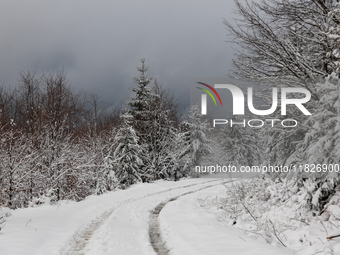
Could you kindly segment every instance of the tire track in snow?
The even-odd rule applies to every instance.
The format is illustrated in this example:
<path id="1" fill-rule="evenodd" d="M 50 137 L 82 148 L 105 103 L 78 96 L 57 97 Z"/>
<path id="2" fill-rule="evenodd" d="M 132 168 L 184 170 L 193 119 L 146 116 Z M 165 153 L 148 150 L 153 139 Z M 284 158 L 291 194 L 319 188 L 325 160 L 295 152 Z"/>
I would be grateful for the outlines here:
<path id="1" fill-rule="evenodd" d="M 77 234 L 74 238 L 74 243 L 72 247 L 67 252 L 62 254 L 73 255 L 82 255 L 86 254 L 83 251 L 86 246 L 91 238 L 94 232 L 103 225 L 104 222 L 111 216 L 114 211 L 114 209 L 105 212 L 96 219 L 91 221 L 91 222 L 84 230 Z"/>
<path id="2" fill-rule="evenodd" d="M 142 199 L 147 198 L 161 194 L 169 192 L 180 189 L 183 189 L 212 182 L 220 182 L 220 180 L 212 180 L 200 183 L 196 183 L 168 189 L 154 193 L 150 193 L 143 196 L 139 198 L 131 198 L 118 203 L 118 205 L 104 212 L 99 216 L 91 221 L 85 228 L 78 231 L 64 248 L 61 253 L 63 255 L 85 255 L 85 249 L 90 240 L 95 232 L 107 221 L 117 208 L 128 203 L 134 202 Z M 187 192 L 179 196 L 188 194 L 193 192 Z M 203 188 L 193 191 L 194 192 L 201 190 Z M 215 185 L 209 185 L 209 188 Z M 166 203 L 170 201 L 168 200 Z M 177 198 L 180 196 L 175 197 Z M 208 187 L 203 187 L 206 188 Z"/>
<path id="3" fill-rule="evenodd" d="M 210 185 L 198 189 L 196 190 L 187 192 L 175 197 L 171 198 L 168 200 L 157 205 L 150 213 L 149 228 L 149 232 L 150 242 L 155 252 L 159 255 L 168 255 L 170 251 L 166 246 L 166 242 L 163 238 L 161 233 L 159 221 L 159 215 L 164 206 L 171 202 L 176 200 L 181 197 L 215 186 L 216 185 Z M 222 185 L 232 181 L 226 181 L 221 183 L 219 184 Z"/>

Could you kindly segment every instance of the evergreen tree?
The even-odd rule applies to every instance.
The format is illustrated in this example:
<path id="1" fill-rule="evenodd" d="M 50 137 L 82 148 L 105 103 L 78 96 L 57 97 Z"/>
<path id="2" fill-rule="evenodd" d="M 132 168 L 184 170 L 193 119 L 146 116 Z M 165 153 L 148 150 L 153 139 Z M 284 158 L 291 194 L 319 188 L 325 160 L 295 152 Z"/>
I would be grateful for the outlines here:
<path id="1" fill-rule="evenodd" d="M 114 141 L 119 144 L 114 153 L 114 157 L 116 162 L 118 163 L 118 167 L 116 175 L 122 187 L 126 187 L 135 183 L 142 181 L 140 174 L 140 168 L 143 162 L 140 158 L 142 151 L 138 143 L 138 138 L 135 131 L 131 125 L 129 120 L 132 117 L 128 115 L 122 115 L 122 126 L 119 130 L 117 135 Z"/>
<path id="2" fill-rule="evenodd" d="M 161 88 L 156 81 L 153 87 L 148 86 L 153 78 L 147 75 L 146 72 L 148 69 L 145 65 L 145 60 L 141 59 L 142 67 L 137 69 L 141 74 L 133 80 L 138 84 L 137 88 L 131 88 L 135 95 L 130 101 L 126 103 L 127 108 L 125 113 L 131 116 L 131 124 L 136 132 L 141 150 L 140 158 L 143 162 L 143 166 L 140 171 L 140 175 L 143 181 L 148 181 L 152 180 L 173 178 L 173 167 L 168 167 L 176 165 L 173 161 L 177 160 L 173 153 L 175 147 L 176 131 L 174 117 L 174 107 L 176 107 L 172 101 L 173 99 L 166 93 Z"/>
<path id="3" fill-rule="evenodd" d="M 150 120 L 152 112 L 151 107 L 152 96 L 151 89 L 148 85 L 149 85 L 153 78 L 147 75 L 146 72 L 149 68 L 145 66 L 145 60 L 141 58 L 142 67 L 136 69 L 140 72 L 140 77 L 135 77 L 134 80 L 137 84 L 137 88 L 130 88 L 134 92 L 134 96 L 126 104 L 126 115 L 131 116 L 129 121 L 131 126 L 134 130 L 136 137 L 138 137 L 138 142 L 141 151 L 139 155 L 140 159 L 143 161 L 143 167 L 140 172 L 140 176 L 143 181 L 148 181 L 152 177 L 150 171 L 150 163 L 151 161 L 149 157 L 150 155 L 151 146 L 149 146 L 150 140 L 149 134 L 150 128 Z"/>
<path id="4" fill-rule="evenodd" d="M 189 155 L 184 167 L 183 171 L 190 171 L 191 168 L 197 165 L 199 165 L 202 158 L 202 156 L 210 154 L 213 151 L 210 145 L 213 141 L 207 138 L 207 134 L 211 129 L 209 124 L 207 120 L 201 115 L 199 105 L 192 105 L 189 111 L 188 121 L 184 121 L 182 125 L 188 130 L 182 134 L 183 143 L 184 145 L 184 149 L 181 154 L 181 158 L 186 155 Z"/>
<path id="5" fill-rule="evenodd" d="M 174 164 L 173 161 L 177 159 L 173 154 L 175 150 L 176 146 L 176 129 L 173 125 L 173 121 L 169 117 L 169 110 L 165 108 L 165 100 L 162 98 L 160 93 L 157 93 L 157 84 L 155 84 L 154 91 L 155 92 L 152 96 L 151 105 L 150 118 L 148 122 L 148 131 L 147 149 L 149 162 L 148 163 L 149 169 L 149 173 L 148 173 L 153 180 L 160 179 L 170 179 L 173 175 L 171 168 L 168 167 Z"/>
<path id="6" fill-rule="evenodd" d="M 132 116 L 132 124 L 137 134 L 141 139 L 142 142 L 147 138 L 143 137 L 147 134 L 147 122 L 150 118 L 150 114 L 151 106 L 150 104 L 152 95 L 151 94 L 151 89 L 148 85 L 152 81 L 153 77 L 146 75 L 146 71 L 149 69 L 145 65 L 145 59 L 141 59 L 142 67 L 136 69 L 140 72 L 140 77 L 135 77 L 134 80 L 138 85 L 137 88 L 130 88 L 134 92 L 134 96 L 126 103 L 127 107 L 126 110 L 126 114 Z"/>

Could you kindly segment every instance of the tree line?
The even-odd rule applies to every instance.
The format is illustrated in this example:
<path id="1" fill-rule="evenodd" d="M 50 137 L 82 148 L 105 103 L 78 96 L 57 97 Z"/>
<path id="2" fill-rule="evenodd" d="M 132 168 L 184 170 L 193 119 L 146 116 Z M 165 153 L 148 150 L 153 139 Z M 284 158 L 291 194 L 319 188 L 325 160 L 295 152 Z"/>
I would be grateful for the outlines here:
<path id="1" fill-rule="evenodd" d="M 268 117 L 272 119 L 292 118 L 299 119 L 299 125 L 293 128 L 275 127 L 259 129 L 238 127 L 228 127 L 221 132 L 212 130 L 208 119 L 203 118 L 197 105 L 192 106 L 187 116 L 181 116 L 177 99 L 148 75 L 144 59 L 138 70 L 140 74 L 134 79 L 136 86 L 132 88 L 133 95 L 122 108 L 105 111 L 99 106 L 97 95 L 74 92 L 67 82 L 66 75 L 62 72 L 39 76 L 29 73 L 21 73 L 19 88 L 12 90 L 0 87 L 0 204 L 13 208 L 29 206 L 47 201 L 53 202 L 62 199 L 80 200 L 91 194 L 100 194 L 118 188 L 126 188 L 131 184 L 162 179 L 177 180 L 182 177 L 194 175 L 194 166 L 211 162 L 222 164 L 245 165 L 269 164 L 274 165 L 327 164 L 339 164 L 340 160 L 340 116 L 339 112 L 340 82 L 340 4 L 334 0 L 278 0 L 240 3 L 236 0 L 236 11 L 240 18 L 235 25 L 225 22 L 231 41 L 238 44 L 239 50 L 234 61 L 235 75 L 239 78 L 267 87 L 304 87 L 313 95 L 305 107 L 313 114 L 307 117 L 294 108 L 287 108 L 287 116 L 281 116 L 278 110 Z M 308 186 L 307 205 L 320 211 L 334 194 L 339 182 L 339 173 L 323 171 L 304 175 L 290 188 L 298 191 Z M 275 174 L 270 177 L 282 183 L 290 174 Z M 271 106 L 271 97 L 264 91 L 260 98 Z"/>
<path id="2" fill-rule="evenodd" d="M 14 208 L 32 206 L 48 201 L 52 203 L 64 199 L 81 200 L 92 194 L 99 194 L 119 188 L 126 188 L 134 183 L 155 181 L 159 179 L 174 180 L 191 175 L 191 167 L 203 153 L 193 149 L 191 135 L 197 128 L 198 138 L 205 138 L 205 130 L 200 130 L 202 121 L 192 124 L 186 121 L 180 113 L 178 100 L 155 80 L 146 74 L 147 68 L 142 59 L 142 65 L 138 70 L 141 75 L 133 79 L 138 86 L 132 89 L 134 96 L 128 100 L 123 108 L 103 109 L 99 104 L 97 95 L 74 91 L 68 83 L 67 77 L 63 71 L 39 76 L 29 72 L 20 74 L 19 86 L 12 90 L 2 86 L 0 90 L 0 205 Z M 202 119 L 196 113 L 195 118 Z M 208 124 L 203 120 L 203 126 Z"/>

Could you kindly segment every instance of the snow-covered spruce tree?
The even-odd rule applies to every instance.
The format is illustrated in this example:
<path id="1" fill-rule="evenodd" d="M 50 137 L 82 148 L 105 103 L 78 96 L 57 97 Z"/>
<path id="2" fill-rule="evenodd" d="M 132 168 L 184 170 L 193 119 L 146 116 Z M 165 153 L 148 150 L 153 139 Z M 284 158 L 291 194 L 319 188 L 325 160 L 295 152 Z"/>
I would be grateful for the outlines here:
<path id="1" fill-rule="evenodd" d="M 199 165 L 202 157 L 211 153 L 212 149 L 210 145 L 213 141 L 207 138 L 207 133 L 211 130 L 210 125 L 207 119 L 202 116 L 200 112 L 200 107 L 197 105 L 192 105 L 189 111 L 188 120 L 184 121 L 182 125 L 187 131 L 182 134 L 183 146 L 182 152 L 180 158 L 186 156 L 187 158 L 184 167 L 183 172 L 188 172 L 189 175 L 194 167 Z"/>
<path id="2" fill-rule="evenodd" d="M 130 89 L 134 92 L 134 96 L 126 103 L 126 108 L 125 112 L 126 116 L 130 116 L 129 124 L 133 128 L 135 133 L 138 138 L 138 144 L 140 148 L 139 158 L 143 161 L 143 163 L 139 172 L 143 181 L 149 181 L 152 177 L 152 172 L 149 166 L 151 161 L 149 156 L 150 148 L 149 143 L 151 110 L 151 105 L 152 97 L 151 88 L 148 86 L 153 79 L 153 77 L 148 76 L 146 73 L 148 69 L 145 65 L 145 60 L 141 58 L 142 67 L 136 69 L 140 72 L 140 76 L 134 78 L 135 83 L 139 86 Z"/>
<path id="3" fill-rule="evenodd" d="M 126 114 L 131 116 L 130 122 L 136 133 L 141 150 L 139 157 L 142 159 L 143 163 L 140 170 L 140 175 L 143 181 L 148 181 L 160 179 L 173 179 L 175 166 L 178 159 L 175 151 L 176 141 L 176 104 L 172 96 L 162 89 L 156 80 L 153 87 L 148 86 L 153 78 L 145 74 L 148 69 L 145 65 L 145 60 L 141 59 L 142 67 L 138 69 L 140 76 L 133 79 L 139 86 L 136 88 L 131 88 L 135 95 L 131 100 L 126 103 Z"/>
<path id="4" fill-rule="evenodd" d="M 226 126 L 222 132 L 220 136 L 220 142 L 223 149 L 224 155 L 223 160 L 233 165 L 255 166 L 262 163 L 262 151 L 261 145 L 262 141 L 261 137 L 259 133 L 259 128 L 244 127 L 243 122 L 239 117 L 232 118 L 233 126 Z"/>
<path id="5" fill-rule="evenodd" d="M 140 157 L 142 154 L 142 150 L 138 143 L 138 138 L 134 129 L 130 124 L 132 116 L 126 114 L 122 116 L 122 125 L 117 134 L 115 138 L 115 141 L 118 145 L 114 153 L 114 161 L 118 164 L 117 169 L 116 175 L 120 184 L 120 186 L 124 188 L 135 183 L 143 181 L 141 180 L 140 170 L 143 164 L 143 162 Z"/>
<path id="6" fill-rule="evenodd" d="M 176 133 L 177 131 L 174 125 L 174 121 L 170 117 L 170 109 L 167 109 L 166 95 L 162 93 L 162 89 L 156 81 L 152 91 L 150 105 L 150 114 L 148 122 L 148 134 L 146 142 L 146 151 L 148 154 L 149 161 L 147 163 L 148 172 L 152 180 L 163 179 L 174 179 L 174 169 L 175 161 L 177 161 L 176 150 Z"/>
<path id="7" fill-rule="evenodd" d="M 142 67 L 136 69 L 140 72 L 140 76 L 134 78 L 135 83 L 137 83 L 137 88 L 130 88 L 134 92 L 134 96 L 126 104 L 127 108 L 126 109 L 126 114 L 132 116 L 131 123 L 136 130 L 137 133 L 143 141 L 146 138 L 142 137 L 147 134 L 147 122 L 150 118 L 150 108 L 151 108 L 150 104 L 152 95 L 151 94 L 151 88 L 148 86 L 153 79 L 153 77 L 146 75 L 148 69 L 145 65 L 145 59 L 141 59 Z"/>
<path id="8" fill-rule="evenodd" d="M 168 151 L 170 151 L 169 152 L 163 163 L 164 167 L 166 167 L 166 172 L 167 172 L 170 179 L 176 181 L 183 177 L 187 176 L 188 175 L 183 168 L 183 164 L 180 163 L 183 162 L 183 157 L 185 156 L 183 153 L 183 147 L 186 143 L 183 139 L 183 137 L 179 130 L 175 135 L 173 142 L 174 142 Z"/>

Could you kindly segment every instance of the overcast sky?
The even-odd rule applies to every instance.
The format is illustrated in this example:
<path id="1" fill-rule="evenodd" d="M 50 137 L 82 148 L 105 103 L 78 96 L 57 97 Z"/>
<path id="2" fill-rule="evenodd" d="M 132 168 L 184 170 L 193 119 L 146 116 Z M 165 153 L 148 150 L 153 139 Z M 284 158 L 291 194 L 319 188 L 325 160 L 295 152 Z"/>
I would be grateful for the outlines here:
<path id="1" fill-rule="evenodd" d="M 101 101 L 109 103 L 118 103 L 125 100 L 130 94 L 128 88 L 134 86 L 132 78 L 139 75 L 135 67 L 140 66 L 140 59 L 145 58 L 151 75 L 182 100 L 184 106 L 189 105 L 189 94 L 190 78 L 225 78 L 232 67 L 231 62 L 234 52 L 230 44 L 225 43 L 227 32 L 223 24 L 223 19 L 232 20 L 234 5 L 233 0 L 93 0 L 53 0 L 2 0 L 0 11 L 0 80 L 4 85 L 17 86 L 20 71 L 34 71 L 40 74 L 64 69 L 71 84 L 75 88 L 97 93 Z"/>

